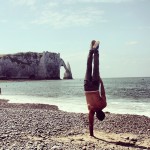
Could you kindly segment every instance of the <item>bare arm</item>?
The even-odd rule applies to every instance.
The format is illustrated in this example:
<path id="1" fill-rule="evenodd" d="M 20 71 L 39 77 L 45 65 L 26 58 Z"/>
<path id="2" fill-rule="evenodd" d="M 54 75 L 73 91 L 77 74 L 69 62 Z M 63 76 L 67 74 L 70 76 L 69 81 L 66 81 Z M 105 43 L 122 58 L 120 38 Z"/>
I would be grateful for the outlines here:
<path id="1" fill-rule="evenodd" d="M 93 130 L 94 118 L 95 111 L 91 110 L 89 110 L 89 126 L 90 136 L 94 136 Z"/>
<path id="2" fill-rule="evenodd" d="M 101 96 L 106 98 L 104 85 L 102 79 L 100 78 L 101 89 L 100 93 L 101 91 Z"/>

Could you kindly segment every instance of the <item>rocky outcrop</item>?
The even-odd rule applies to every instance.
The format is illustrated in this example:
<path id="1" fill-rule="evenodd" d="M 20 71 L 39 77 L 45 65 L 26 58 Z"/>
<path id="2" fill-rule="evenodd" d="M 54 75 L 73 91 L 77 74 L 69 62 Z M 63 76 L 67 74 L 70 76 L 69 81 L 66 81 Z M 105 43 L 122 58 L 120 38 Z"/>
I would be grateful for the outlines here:
<path id="1" fill-rule="evenodd" d="M 72 79 L 72 77 L 71 68 L 69 63 L 68 61 L 66 68 L 66 70 L 64 74 L 64 78 L 62 79 Z"/>
<path id="2" fill-rule="evenodd" d="M 63 66 L 68 74 L 65 77 L 66 80 L 67 76 L 69 80 L 72 76 L 71 70 L 69 64 L 69 69 L 65 64 L 64 60 L 60 58 L 60 54 L 48 52 L 38 53 L 32 52 L 28 52 L 26 53 L 19 53 L 11 55 L 5 55 L 0 57 L 0 78 L 3 79 L 60 79 L 60 67 Z"/>

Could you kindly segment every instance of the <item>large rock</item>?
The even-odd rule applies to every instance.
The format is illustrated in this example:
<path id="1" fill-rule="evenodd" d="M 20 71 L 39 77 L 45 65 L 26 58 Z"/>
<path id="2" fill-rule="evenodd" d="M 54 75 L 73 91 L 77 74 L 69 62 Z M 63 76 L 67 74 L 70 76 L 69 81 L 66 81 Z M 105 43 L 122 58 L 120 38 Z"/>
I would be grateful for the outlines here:
<path id="1" fill-rule="evenodd" d="M 25 53 L 19 53 L 11 55 L 5 55 L 0 57 L 0 78 L 3 79 L 60 79 L 60 67 L 63 66 L 68 74 L 71 74 L 72 77 L 71 68 L 69 73 L 67 68 L 64 61 L 60 58 L 60 54 L 48 52 L 38 53 L 32 52 L 29 52 Z"/>
<path id="2" fill-rule="evenodd" d="M 64 78 L 62 79 L 72 79 L 72 77 L 71 68 L 69 63 L 67 63 L 66 70 L 64 74 Z"/>

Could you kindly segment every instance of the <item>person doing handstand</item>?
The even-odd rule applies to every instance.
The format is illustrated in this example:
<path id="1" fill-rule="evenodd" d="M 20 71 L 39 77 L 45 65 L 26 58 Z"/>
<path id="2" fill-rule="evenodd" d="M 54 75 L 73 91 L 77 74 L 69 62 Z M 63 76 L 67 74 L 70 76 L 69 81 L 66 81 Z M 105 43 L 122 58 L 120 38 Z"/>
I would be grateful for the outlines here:
<path id="1" fill-rule="evenodd" d="M 105 91 L 102 79 L 100 78 L 99 67 L 99 46 L 100 42 L 98 41 L 92 40 L 91 44 L 91 48 L 90 48 L 87 60 L 87 67 L 84 82 L 84 88 L 86 99 L 87 104 L 89 112 L 89 126 L 90 136 L 94 136 L 93 130 L 94 118 L 95 113 L 96 113 L 96 117 L 101 121 L 105 118 L 105 113 L 101 110 L 106 107 L 107 103 L 106 102 L 106 98 Z M 94 57 L 93 75 L 92 72 L 92 63 Z"/>

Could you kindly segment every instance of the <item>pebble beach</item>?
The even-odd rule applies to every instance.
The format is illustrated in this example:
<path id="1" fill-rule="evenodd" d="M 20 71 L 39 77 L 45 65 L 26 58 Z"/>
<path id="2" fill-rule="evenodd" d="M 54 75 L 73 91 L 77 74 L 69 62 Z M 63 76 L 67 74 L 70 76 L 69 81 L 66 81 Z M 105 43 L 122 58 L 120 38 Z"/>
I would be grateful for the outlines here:
<path id="1" fill-rule="evenodd" d="M 105 120 L 101 122 L 95 117 L 94 131 L 95 137 L 89 137 L 88 124 L 88 114 L 84 113 L 73 113 L 62 111 L 56 106 L 52 105 L 40 104 L 24 104 L 10 103 L 6 100 L 0 100 L 0 150 L 80 150 L 78 149 L 85 150 L 124 150 L 128 149 L 132 150 L 137 149 L 137 150 L 150 149 L 150 118 L 146 116 L 122 114 L 113 114 L 105 111 L 106 115 Z"/>

